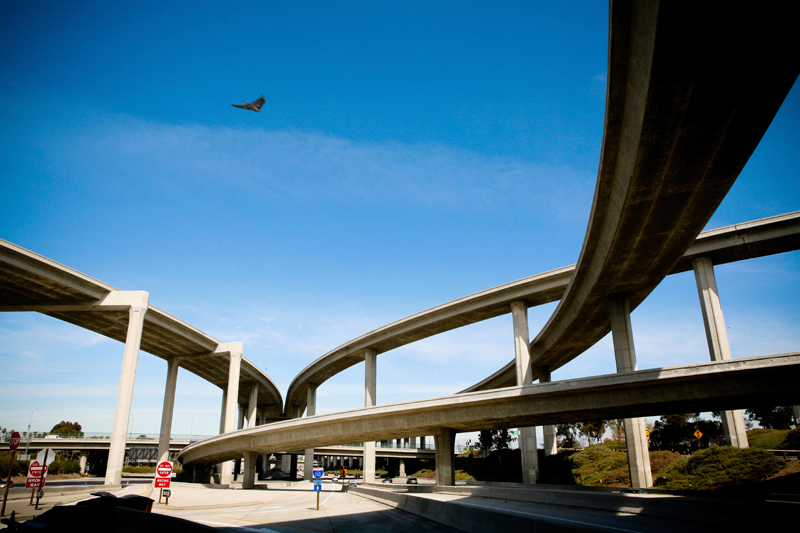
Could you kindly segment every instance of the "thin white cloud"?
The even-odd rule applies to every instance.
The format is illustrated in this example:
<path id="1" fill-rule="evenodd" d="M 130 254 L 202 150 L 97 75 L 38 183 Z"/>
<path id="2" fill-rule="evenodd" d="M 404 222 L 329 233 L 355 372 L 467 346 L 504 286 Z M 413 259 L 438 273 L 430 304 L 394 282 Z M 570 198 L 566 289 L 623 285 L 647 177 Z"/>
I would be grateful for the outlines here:
<path id="1" fill-rule="evenodd" d="M 314 133 L 218 127 L 164 125 L 120 116 L 100 119 L 69 131 L 55 133 L 43 143 L 51 157 L 50 170 L 57 175 L 85 181 L 86 176 L 108 176 L 110 186 L 122 187 L 133 179 L 168 194 L 181 194 L 189 183 L 194 189 L 229 187 L 245 190 L 260 197 L 277 201 L 335 202 L 341 205 L 355 202 L 377 205 L 424 205 L 442 207 L 468 207 L 473 211 L 520 202 L 520 198 L 542 210 L 573 216 L 575 211 L 575 192 L 582 191 L 588 208 L 589 194 L 583 185 L 595 178 L 565 166 L 557 167 L 506 157 L 492 157 L 444 145 L 357 141 Z M 572 185 L 575 181 L 583 186 L 576 189 Z"/>

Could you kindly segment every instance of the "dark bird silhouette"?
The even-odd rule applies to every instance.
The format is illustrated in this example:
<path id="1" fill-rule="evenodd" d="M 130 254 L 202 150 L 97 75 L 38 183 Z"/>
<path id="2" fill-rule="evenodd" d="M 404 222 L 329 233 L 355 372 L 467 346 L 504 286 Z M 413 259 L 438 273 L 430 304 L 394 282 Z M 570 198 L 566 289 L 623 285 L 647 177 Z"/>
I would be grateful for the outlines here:
<path id="1" fill-rule="evenodd" d="M 260 112 L 261 108 L 265 102 L 265 99 L 262 93 L 259 99 L 249 103 L 247 102 L 243 105 L 231 104 L 232 106 L 243 109 L 250 110 L 256 112 Z"/>

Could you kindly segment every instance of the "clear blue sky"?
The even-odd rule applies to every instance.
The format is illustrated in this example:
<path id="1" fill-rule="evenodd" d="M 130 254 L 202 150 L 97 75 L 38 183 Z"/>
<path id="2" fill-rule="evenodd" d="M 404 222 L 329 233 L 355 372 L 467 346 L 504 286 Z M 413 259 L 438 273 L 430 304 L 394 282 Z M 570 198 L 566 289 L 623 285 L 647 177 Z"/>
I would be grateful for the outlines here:
<path id="1" fill-rule="evenodd" d="M 604 112 L 607 42 L 607 6 L 600 2 L 274 2 L 85 2 L 5 2 L 0 22 L 0 237 L 122 289 L 149 291 L 151 303 L 225 342 L 244 341 L 246 357 L 267 370 L 283 393 L 300 369 L 341 343 L 404 316 L 477 291 L 576 262 L 584 235 L 596 178 Z M 111 432 L 123 348 L 121 344 L 39 314 L 0 314 L 0 426 L 25 430 L 33 410 L 33 430 L 45 431 L 62 419 L 80 422 L 86 431 Z M 494 372 L 514 356 L 509 315 L 384 353 L 378 358 L 378 404 L 454 393 Z M 800 255 L 791 253 L 716 269 L 734 358 L 800 349 Z M 730 194 L 708 225 L 712 228 L 800 209 L 800 91 L 795 88 Z M 666 280 L 632 316 L 640 368 L 707 361 L 708 356 L 693 276 L 687 273 Z M 218 429 L 220 390 L 184 371 L 180 372 L 173 433 L 213 434 Z M 140 434 L 158 432 L 167 363 L 149 354 L 140 355 L 130 430 Z M 363 406 L 363 365 L 357 365 L 320 387 L 318 413 Z M 609 338 L 553 375 L 555 379 L 615 372 Z M 555 305 L 530 310 L 531 337 L 544 324 Z M 230 107 L 263 94 L 267 102 L 259 114 Z"/>

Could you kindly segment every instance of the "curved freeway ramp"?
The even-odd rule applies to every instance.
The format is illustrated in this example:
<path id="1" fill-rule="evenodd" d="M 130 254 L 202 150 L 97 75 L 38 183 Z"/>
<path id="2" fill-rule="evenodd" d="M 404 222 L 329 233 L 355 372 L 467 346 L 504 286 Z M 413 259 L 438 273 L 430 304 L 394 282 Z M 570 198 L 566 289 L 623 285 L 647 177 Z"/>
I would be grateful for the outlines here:
<path id="1" fill-rule="evenodd" d="M 588 229 L 576 268 L 551 319 L 530 346 L 533 365 L 557 368 L 578 356 L 611 331 L 607 297 L 624 293 L 633 310 L 681 260 L 728 191 L 760 141 L 800 71 L 800 55 L 775 53 L 793 49 L 793 19 L 758 5 L 747 10 L 721 9 L 715 5 L 633 1 L 612 1 L 610 17 L 608 83 L 604 133 L 597 184 Z M 446 427 L 465 431 L 493 427 L 532 426 L 556 422 L 551 416 L 534 416 L 530 409 L 540 409 L 548 386 L 568 389 L 570 401 L 581 402 L 590 397 L 599 402 L 572 409 L 574 419 L 643 416 L 688 408 L 656 385 L 663 374 L 658 370 L 620 374 L 614 378 L 620 383 L 650 374 L 655 380 L 649 385 L 661 395 L 631 394 L 634 383 L 605 403 L 594 392 L 605 386 L 598 378 L 461 394 L 439 399 L 382 406 L 289 421 L 215 437 L 187 448 L 182 455 L 187 463 L 209 464 L 241 456 L 242 452 L 311 448 L 324 445 L 428 434 L 432 429 Z M 287 397 L 287 407 L 303 405 L 304 383 L 316 383 L 363 359 L 366 339 L 327 355 L 327 365 L 307 367 Z M 748 380 L 717 390 L 722 373 L 714 372 L 700 385 L 684 387 L 678 378 L 672 387 L 682 388 L 681 399 L 696 396 L 703 409 L 742 407 L 736 401 L 714 400 L 732 394 Z M 386 336 L 384 350 L 403 344 L 403 335 Z M 705 364 L 720 369 L 744 362 L 737 360 Z M 421 419 L 428 411 L 437 413 L 434 422 Z M 793 384 L 783 400 L 798 393 Z M 444 311 L 459 314 L 456 306 Z M 407 410 L 410 418 L 398 422 Z"/>
<path id="2" fill-rule="evenodd" d="M 115 304 L 115 296 L 123 291 L 19 246 L 0 239 L 0 312 L 39 312 L 125 343 L 128 324 L 128 307 Z M 228 385 L 230 355 L 224 344 L 187 323 L 148 303 L 143 326 L 140 349 L 166 360 L 178 357 L 180 367 L 222 388 Z M 242 357 L 238 402 L 243 405 L 248 405 L 252 385 L 258 383 L 258 405 L 266 409 L 268 418 L 279 418 L 282 411 L 282 395 L 274 383 L 259 367 Z"/>
<path id="3" fill-rule="evenodd" d="M 791 405 L 800 401 L 800 390 L 796 385 L 800 372 L 800 353 L 704 363 L 485 391 L 371 407 L 287 420 L 221 435 L 191 444 L 177 456 L 183 465 L 210 465 L 242 457 L 244 453 L 275 453 L 347 443 L 367 442 L 435 433 L 440 428 L 454 429 L 461 432 L 504 427 L 523 427 L 600 418 L 617 418 L 658 415 L 664 412 L 690 412 L 699 410 L 740 408 L 756 404 Z"/>
<path id="4" fill-rule="evenodd" d="M 380 354 L 401 346 L 453 329 L 510 313 L 510 303 L 522 300 L 529 308 L 559 300 L 563 295 L 574 272 L 575 264 L 498 286 L 445 303 L 402 319 L 367 333 L 332 350 L 310 364 L 294 378 L 287 391 L 285 412 L 290 417 L 296 407 L 305 408 L 308 383 L 319 385 L 337 373 L 364 360 L 364 351 L 369 348 Z M 800 249 L 800 211 L 702 232 L 669 274 L 691 271 L 691 260 L 697 257 L 710 257 L 716 265 Z M 496 373 L 461 393 L 517 385 L 513 359 Z M 537 379 L 538 369 L 533 369 L 533 379 Z"/>
<path id="5" fill-rule="evenodd" d="M 767 8 L 750 10 L 720 9 L 713 4 L 668 2 L 613 2 L 611 8 L 608 88 L 604 134 L 598 179 L 588 229 L 573 278 L 549 321 L 530 345 L 532 367 L 559 368 L 588 349 L 611 330 L 607 297 L 627 294 L 632 311 L 675 268 L 731 187 L 767 129 L 800 71 L 800 55 L 778 60 L 775 50 L 791 49 L 779 15 Z"/>

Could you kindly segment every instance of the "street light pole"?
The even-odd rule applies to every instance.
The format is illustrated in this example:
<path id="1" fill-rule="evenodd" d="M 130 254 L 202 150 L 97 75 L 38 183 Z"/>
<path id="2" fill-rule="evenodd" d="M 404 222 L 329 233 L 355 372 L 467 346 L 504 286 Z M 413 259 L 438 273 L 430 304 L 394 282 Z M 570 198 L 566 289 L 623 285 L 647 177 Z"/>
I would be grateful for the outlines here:
<path id="1" fill-rule="evenodd" d="M 34 412 L 39 409 L 37 408 L 32 411 L 31 416 L 29 422 L 27 436 L 28 437 L 26 445 L 26 456 L 28 453 L 29 445 L 32 438 L 31 432 L 30 431 L 32 423 L 32 419 Z M 30 464 L 30 459 L 28 459 L 28 460 Z"/>

